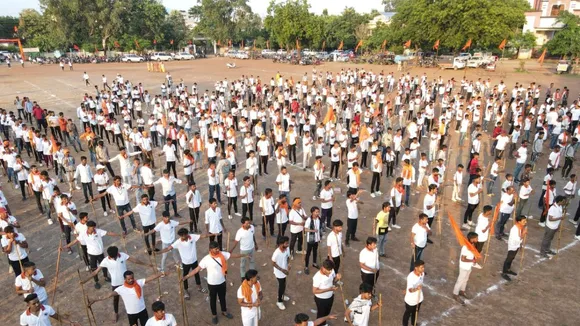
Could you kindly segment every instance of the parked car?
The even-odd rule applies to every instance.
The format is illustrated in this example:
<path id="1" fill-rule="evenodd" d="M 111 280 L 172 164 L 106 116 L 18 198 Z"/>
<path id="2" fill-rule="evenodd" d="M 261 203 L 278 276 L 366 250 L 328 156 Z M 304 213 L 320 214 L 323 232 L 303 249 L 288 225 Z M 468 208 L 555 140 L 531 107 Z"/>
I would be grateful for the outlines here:
<path id="1" fill-rule="evenodd" d="M 150 56 L 151 61 L 169 61 L 173 59 L 169 54 L 162 52 L 155 52 Z"/>
<path id="2" fill-rule="evenodd" d="M 484 57 L 480 56 L 474 56 L 467 60 L 467 67 L 472 68 L 477 68 L 486 65 L 488 62 Z"/>
<path id="3" fill-rule="evenodd" d="M 264 49 L 261 51 L 261 55 L 264 57 L 270 58 L 274 56 L 277 53 L 274 50 Z"/>
<path id="4" fill-rule="evenodd" d="M 144 62 L 144 58 L 135 54 L 125 54 L 121 59 L 122 62 Z"/>
<path id="5" fill-rule="evenodd" d="M 235 58 L 240 59 L 249 59 L 249 55 L 247 51 L 238 51 L 235 57 Z"/>
<path id="6" fill-rule="evenodd" d="M 557 67 L 557 73 L 560 74 L 565 73 L 569 73 L 571 70 L 572 66 L 570 61 L 568 60 L 559 60 Z"/>
<path id="7" fill-rule="evenodd" d="M 466 66 L 467 58 L 466 56 L 462 57 L 455 57 L 448 55 L 441 55 L 437 60 L 437 62 L 438 66 L 442 69 L 455 69 L 453 70 L 464 69 Z"/>
<path id="8" fill-rule="evenodd" d="M 181 52 L 176 54 L 175 54 L 173 58 L 176 60 L 191 60 L 195 59 L 195 57 L 194 55 L 187 52 Z"/>

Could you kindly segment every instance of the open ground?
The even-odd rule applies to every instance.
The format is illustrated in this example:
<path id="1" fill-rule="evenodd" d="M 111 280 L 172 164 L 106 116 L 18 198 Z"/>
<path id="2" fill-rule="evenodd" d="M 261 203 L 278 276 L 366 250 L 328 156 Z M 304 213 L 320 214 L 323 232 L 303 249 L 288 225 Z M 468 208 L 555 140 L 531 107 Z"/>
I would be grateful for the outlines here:
<path id="1" fill-rule="evenodd" d="M 523 261 L 520 269 L 521 252 L 514 262 L 514 268 L 519 274 L 510 284 L 502 280 L 499 273 L 507 251 L 507 244 L 493 239 L 487 262 L 482 270 L 473 270 L 467 290 L 474 298 L 463 307 L 454 301 L 451 294 L 458 272 L 459 247 L 448 222 L 448 213 L 459 222 L 465 209 L 463 205 L 451 201 L 451 187 L 445 187 L 440 224 L 434 223 L 434 244 L 427 247 L 424 254 L 427 272 L 425 297 L 418 324 L 425 325 L 578 325 L 578 261 L 580 247 L 573 237 L 573 227 L 566 220 L 560 241 L 554 239 L 553 248 L 559 243 L 561 248 L 559 259 L 546 260 L 538 258 L 543 229 L 536 224 L 540 213 L 536 206 L 547 159 L 542 157 L 531 185 L 537 192 L 532 196 L 530 215 L 537 217 L 531 223 Z M 100 76 L 104 74 L 111 80 L 118 72 L 134 83 L 140 82 L 153 94 L 158 94 L 165 74 L 147 72 L 145 64 L 92 64 L 75 66 L 74 71 L 61 72 L 58 66 L 0 67 L 0 107 L 15 111 L 13 103 L 15 96 L 28 96 L 44 108 L 60 112 L 76 120 L 76 109 L 84 92 L 94 94 L 94 87 L 85 87 L 82 78 L 83 70 L 89 74 L 94 84 L 100 85 Z M 15 190 L 3 176 L 3 189 L 13 213 L 18 219 L 30 245 L 30 258 L 45 275 L 50 303 L 56 297 L 53 307 L 85 325 L 89 325 L 82 302 L 82 295 L 77 275 L 77 268 L 85 278 L 86 272 L 75 248 L 73 255 L 62 254 L 56 295 L 53 290 L 60 234 L 57 224 L 48 227 L 44 218 L 39 215 L 32 199 L 21 201 L 19 190 Z M 410 244 L 410 230 L 422 208 L 423 194 L 411 196 L 411 207 L 404 209 L 399 218 L 402 229 L 389 233 L 386 249 L 388 257 L 382 260 L 377 292 L 382 294 L 383 302 L 382 313 L 383 325 L 400 325 L 404 309 L 403 296 L 412 250 Z M 313 318 L 315 306 L 311 290 L 313 274 L 305 276 L 299 255 L 293 262 L 287 292 L 293 302 L 282 312 L 275 306 L 277 285 L 270 262 L 275 240 L 269 247 L 259 235 L 257 241 L 261 251 L 257 254 L 256 265 L 260 273 L 264 296 L 261 325 L 290 325 L 296 313 L 305 312 Z M 213 89 L 213 83 L 226 77 L 231 81 L 243 75 L 253 75 L 267 81 L 278 72 L 286 78 L 297 80 L 306 72 L 310 73 L 313 66 L 294 66 L 266 61 L 238 61 L 236 69 L 227 69 L 223 57 L 189 62 L 171 62 L 165 65 L 176 83 L 183 79 L 188 87 L 197 81 L 200 91 Z M 477 69 L 467 71 L 467 79 L 490 78 L 493 85 L 503 79 L 509 90 L 517 82 L 528 84 L 535 81 L 545 89 L 551 81 L 559 88 L 566 86 L 571 89 L 570 98 L 575 99 L 580 89 L 580 79 L 573 76 L 557 76 L 545 67 L 533 66 L 528 73 L 514 73 L 515 63 L 502 61 L 495 73 Z M 6 325 L 17 325 L 20 314 L 26 309 L 22 298 L 14 293 L 14 279 L 3 262 L 0 286 L 5 289 L 0 304 Z M 360 281 L 358 254 L 365 244 L 354 242 L 346 252 L 344 297 L 350 302 L 357 294 Z M 315 185 L 311 171 L 303 172 L 301 166 L 290 166 L 289 172 L 294 183 L 290 197 L 301 196 L 306 211 L 320 203 L 311 201 Z M 387 197 L 371 198 L 366 191 L 361 197 L 358 238 L 363 240 L 371 234 L 372 220 Z M 230 260 L 227 300 L 229 310 L 236 317 L 230 321 L 220 317 L 220 325 L 241 325 L 240 315 L 235 296 L 239 284 L 239 260 Z M 175 272 L 159 280 L 168 312 L 175 315 L 180 325 L 185 325 L 182 320 L 177 278 Z M 190 325 L 210 325 L 211 317 L 206 295 L 193 290 L 191 300 L 186 302 Z M 121 232 L 113 216 L 104 217 L 100 205 L 95 204 L 95 214 L 89 204 L 84 204 L 81 191 L 74 191 L 73 201 L 105 230 Z M 458 148 L 458 135 L 451 132 L 448 171 L 454 171 L 456 164 L 467 163 L 470 147 Z M 136 232 L 127 236 L 127 253 L 145 262 L 149 259 L 143 241 Z M 330 63 L 314 67 L 319 71 L 361 68 L 397 73 L 396 66 L 376 66 Z M 437 77 L 462 79 L 464 71 L 443 71 L 432 68 L 413 68 L 408 71 L 413 75 L 427 74 L 430 80 Z M 98 325 L 112 325 L 112 301 L 98 303 L 93 306 Z M 335 202 L 334 217 L 345 221 L 345 184 L 339 180 L 335 185 L 343 190 Z M 269 164 L 270 175 L 259 179 L 259 192 L 268 187 L 275 189 L 276 166 L 272 160 Z M 195 179 L 205 201 L 202 212 L 207 208 L 208 189 L 206 173 L 198 170 Z M 90 282 L 84 286 L 90 298 L 106 295 L 110 288 L 108 284 L 96 291 Z M 144 288 L 148 309 L 157 296 L 157 284 L 150 284 Z M 178 207 L 184 219 L 188 214 L 184 201 L 185 185 L 178 185 Z M 229 220 L 224 221 L 233 244 L 234 233 L 241 226 L 237 218 Z M 153 272 L 150 268 L 129 265 L 138 278 L 144 278 Z M 340 292 L 336 292 L 333 312 L 341 315 L 344 311 Z M 366 170 L 362 175 L 362 189 L 370 189 L 371 173 Z M 489 135 L 484 135 L 484 166 L 489 162 Z M 382 177 L 381 192 L 388 194 L 393 180 Z M 198 258 L 207 253 L 207 239 L 198 242 Z M 116 245 L 125 250 L 119 238 L 105 238 L 105 246 Z M 483 198 L 485 204 L 497 204 L 498 195 Z M 121 303 L 119 325 L 128 325 Z M 257 206 L 254 210 L 257 229 L 262 230 Z M 556 172 L 557 188 L 560 194 L 564 182 Z M 568 207 L 572 216 L 578 205 L 577 199 Z M 373 313 L 371 325 L 378 325 L 378 315 Z M 514 163 L 509 161 L 505 171 L 512 172 Z M 238 150 L 238 165 L 246 157 Z M 324 255 L 326 249 L 324 237 L 320 254 Z M 108 146 L 113 156 L 117 151 L 115 146 Z M 423 141 L 422 150 L 427 151 L 427 144 Z M 571 173 L 579 173 L 576 165 Z M 449 172 L 446 184 L 451 185 Z M 178 175 L 183 176 L 182 169 L 178 168 Z M 225 216 L 226 205 L 221 205 Z"/>

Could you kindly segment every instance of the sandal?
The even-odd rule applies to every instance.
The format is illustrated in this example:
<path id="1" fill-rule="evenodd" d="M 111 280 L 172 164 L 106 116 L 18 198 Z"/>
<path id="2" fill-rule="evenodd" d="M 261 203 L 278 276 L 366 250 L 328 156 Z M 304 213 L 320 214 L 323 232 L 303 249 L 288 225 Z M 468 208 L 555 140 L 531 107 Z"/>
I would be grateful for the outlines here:
<path id="1" fill-rule="evenodd" d="M 233 315 L 228 312 L 222 312 L 222 315 L 226 317 L 228 319 L 233 319 Z"/>
<path id="2" fill-rule="evenodd" d="M 206 293 L 209 291 L 205 288 L 198 288 L 198 292 L 205 293 Z"/>

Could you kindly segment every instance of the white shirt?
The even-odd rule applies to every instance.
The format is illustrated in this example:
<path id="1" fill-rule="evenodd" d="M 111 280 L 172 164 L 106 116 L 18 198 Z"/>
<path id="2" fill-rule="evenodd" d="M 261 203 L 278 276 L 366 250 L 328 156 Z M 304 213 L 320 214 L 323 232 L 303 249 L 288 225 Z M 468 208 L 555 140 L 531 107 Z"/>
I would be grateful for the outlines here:
<path id="1" fill-rule="evenodd" d="M 482 213 L 478 217 L 476 226 L 475 231 L 478 235 L 478 242 L 486 242 L 488 239 L 489 233 L 489 229 L 485 232 L 482 231 L 487 228 L 489 225 L 489 218 L 485 217 Z"/>
<path id="2" fill-rule="evenodd" d="M 97 191 L 101 191 L 107 189 L 106 183 L 107 184 L 109 180 L 109 179 L 108 175 L 105 173 L 101 173 L 103 174 L 96 174 L 93 176 L 93 180 L 97 186 Z M 98 186 L 101 185 L 103 186 Z"/>
<path id="3" fill-rule="evenodd" d="M 28 312 L 28 309 L 20 315 L 20 326 L 51 326 L 50 317 L 56 313 L 53 308 L 47 305 L 42 305 L 40 310 L 38 312 L 38 316 Z"/>
<path id="4" fill-rule="evenodd" d="M 121 183 L 121 187 L 117 187 L 114 185 L 108 187 L 106 191 L 113 196 L 115 203 L 116 206 L 122 206 L 130 203 L 129 202 L 128 190 L 131 186 L 132 185 L 125 183 Z"/>
<path id="5" fill-rule="evenodd" d="M 159 202 L 153 201 L 149 201 L 149 205 L 144 205 L 140 202 L 133 210 L 133 212 L 138 213 L 140 217 L 143 226 L 149 226 L 155 224 L 156 220 L 155 208 L 157 207 L 158 203 Z"/>
<path id="6" fill-rule="evenodd" d="M 501 204 L 500 208 L 500 212 L 504 214 L 510 214 L 513 212 L 515 204 L 513 205 L 508 205 L 508 203 L 511 203 L 513 199 L 513 195 L 508 195 L 507 193 L 503 193 L 501 199 L 502 204 Z"/>
<path id="7" fill-rule="evenodd" d="M 146 309 L 144 299 L 145 293 L 144 289 L 142 289 L 141 297 L 138 299 L 135 288 L 128 288 L 123 285 L 113 290 L 119 294 L 123 300 L 127 314 L 137 314 Z M 141 279 L 133 281 L 143 288 L 146 281 L 145 279 Z"/>
<path id="8" fill-rule="evenodd" d="M 126 261 L 127 261 L 129 257 L 126 253 L 120 252 L 117 258 L 113 259 L 109 257 L 104 258 L 100 263 L 100 267 L 107 268 L 109 273 L 111 276 L 111 286 L 119 286 L 123 285 L 124 281 L 124 277 L 123 275 L 125 271 L 127 271 Z"/>
<path id="9" fill-rule="evenodd" d="M 238 230 L 235 235 L 235 241 L 238 241 L 240 245 L 240 250 L 243 251 L 249 251 L 254 249 L 254 238 L 255 230 L 254 226 L 250 225 L 250 228 L 247 230 L 242 227 L 238 229 Z"/>
<path id="10" fill-rule="evenodd" d="M 18 261 L 27 257 L 28 255 L 25 249 L 21 247 L 13 241 L 11 251 L 8 255 L 10 261 Z M 2 248 L 7 247 L 9 242 L 6 236 L 2 236 L 1 241 Z M 17 241 L 22 242 L 26 240 L 26 238 L 20 233 L 19 232 L 15 239 Z M 18 254 L 15 250 L 19 250 L 19 256 Z"/>
<path id="11" fill-rule="evenodd" d="M 280 182 L 282 183 L 278 185 L 278 189 L 279 191 L 288 192 L 290 191 L 290 177 L 289 173 L 283 174 L 281 173 L 277 175 L 276 182 Z"/>
<path id="12" fill-rule="evenodd" d="M 251 186 L 247 187 L 243 185 L 240 188 L 239 195 L 241 196 L 246 196 L 242 198 L 241 197 L 241 202 L 244 203 L 248 204 L 249 203 L 253 203 L 254 188 L 252 184 Z"/>
<path id="13" fill-rule="evenodd" d="M 532 191 L 532 187 L 530 186 L 527 187 L 522 185 L 519 190 L 519 198 L 522 199 L 528 199 Z"/>
<path id="14" fill-rule="evenodd" d="M 333 269 L 328 276 L 324 275 L 320 270 L 314 275 L 313 280 L 313 287 L 323 290 L 332 288 L 334 286 L 333 282 L 336 275 Z M 323 293 L 315 294 L 315 296 L 321 299 L 328 299 L 332 297 L 334 293 L 333 291 L 328 291 Z"/>
<path id="15" fill-rule="evenodd" d="M 173 176 L 169 176 L 169 178 L 162 177 L 153 183 L 154 185 L 159 184 L 161 183 L 163 196 L 172 196 L 176 194 L 174 187 L 174 184 L 181 184 L 182 180 L 174 178 Z"/>
<path id="16" fill-rule="evenodd" d="M 169 223 L 162 222 L 157 224 L 155 228 L 155 231 L 160 233 L 160 235 L 162 243 L 166 244 L 170 244 L 174 242 L 175 238 L 175 228 L 180 224 L 176 221 L 174 221 L 170 220 Z"/>
<path id="17" fill-rule="evenodd" d="M 199 267 L 202 269 L 207 269 L 207 283 L 210 285 L 219 285 L 225 282 L 225 276 L 222 272 L 222 267 L 220 266 L 221 262 L 219 258 L 214 259 L 211 255 L 207 255 L 199 262 Z M 223 251 L 220 253 L 222 253 L 227 263 L 230 257 L 230 253 Z"/>
<path id="18" fill-rule="evenodd" d="M 412 233 L 414 234 L 413 239 L 414 242 L 417 247 L 423 248 L 426 246 L 427 240 L 427 232 L 430 228 L 428 224 L 425 225 L 426 229 L 422 226 L 417 223 L 412 227 Z"/>
<path id="19" fill-rule="evenodd" d="M 338 233 L 338 234 L 333 231 L 328 235 L 327 240 L 327 247 L 331 247 L 331 255 L 334 259 L 342 254 L 342 233 Z"/>
<path id="20" fill-rule="evenodd" d="M 435 213 L 435 207 L 436 195 L 434 194 L 427 194 L 424 196 L 423 207 L 423 213 L 427 215 L 430 218 L 434 217 Z M 431 209 L 428 209 L 428 206 L 431 206 Z"/>
<path id="21" fill-rule="evenodd" d="M 192 190 L 189 190 L 186 195 L 186 200 L 189 199 L 187 202 L 188 202 L 188 207 L 193 208 L 197 208 L 201 206 L 201 200 L 202 202 L 201 195 L 198 189 L 196 189 L 194 193 Z"/>
<path id="22" fill-rule="evenodd" d="M 350 169 L 347 173 L 349 182 L 348 183 L 348 187 L 351 188 L 355 188 L 355 189 L 359 187 L 357 180 L 357 174 L 354 170 Z"/>
<path id="23" fill-rule="evenodd" d="M 304 222 L 302 216 L 306 215 L 303 209 L 300 209 L 300 211 L 296 211 L 295 209 L 290 209 L 289 216 L 289 220 L 296 223 L 300 223 Z M 295 234 L 298 233 L 302 232 L 304 228 L 304 226 L 300 225 L 290 225 L 290 232 Z"/>
<path id="24" fill-rule="evenodd" d="M 369 250 L 366 247 L 360 251 L 359 258 L 359 263 L 362 263 L 369 268 L 376 269 L 380 269 L 378 251 L 376 248 L 373 251 Z M 362 268 L 361 267 L 361 272 L 362 272 L 366 274 L 373 274 L 373 273 L 369 271 Z"/>
<path id="25" fill-rule="evenodd" d="M 160 320 L 156 320 L 155 316 L 150 318 L 145 325 L 146 326 L 177 326 L 177 323 L 175 317 L 171 314 L 165 313 L 165 314 L 164 318 Z"/>
<path id="26" fill-rule="evenodd" d="M 219 183 L 218 174 L 216 170 L 209 169 L 207 170 L 208 180 L 208 185 L 213 186 L 217 185 Z M 212 173 L 214 174 L 212 177 Z"/>
<path id="27" fill-rule="evenodd" d="M 329 209 L 333 207 L 333 203 L 332 198 L 334 194 L 334 191 L 331 187 L 328 191 L 324 188 L 323 188 L 320 193 L 320 197 L 318 197 L 322 200 L 330 200 L 326 202 L 321 202 L 321 208 L 324 209 Z"/>
<path id="28" fill-rule="evenodd" d="M 81 184 L 82 183 L 91 183 L 92 181 L 93 174 L 91 170 L 91 168 L 89 164 L 84 164 L 86 165 L 79 164 L 81 165 L 78 165 L 75 172 L 74 177 L 78 179 L 80 177 Z"/>
<path id="29" fill-rule="evenodd" d="M 353 313 L 351 315 L 352 319 L 352 326 L 369 326 L 370 313 L 372 308 L 372 300 L 365 300 L 361 298 L 361 294 L 351 301 L 349 308 Z"/>
<path id="30" fill-rule="evenodd" d="M 227 197 L 234 198 L 238 196 L 237 187 L 238 183 L 236 178 L 234 177 L 233 179 L 227 178 L 224 180 L 224 184 L 226 188 Z"/>
<path id="31" fill-rule="evenodd" d="M 559 229 L 558 228 L 561 221 L 561 220 L 554 221 L 550 221 L 550 216 L 557 218 L 561 218 L 563 213 L 562 208 L 562 207 L 557 204 L 554 204 L 549 208 L 545 224 L 547 225 L 545 226 L 553 230 Z"/>
<path id="32" fill-rule="evenodd" d="M 417 304 L 422 302 L 424 298 L 423 294 L 423 290 L 421 289 L 419 295 L 416 291 L 411 293 L 408 289 L 415 289 L 419 285 L 423 285 L 424 274 L 417 276 L 414 272 L 410 272 L 407 278 L 406 292 L 404 300 L 408 305 L 412 306 L 416 306 Z"/>
<path id="33" fill-rule="evenodd" d="M 241 314 L 242 320 L 245 320 L 250 319 L 256 317 L 258 313 L 258 307 L 247 307 L 241 306 Z M 237 298 L 239 299 L 243 299 L 242 301 L 245 303 L 253 303 L 257 302 L 258 298 L 258 292 L 255 284 L 254 286 L 253 284 L 252 289 L 251 302 L 247 302 L 242 292 L 242 286 L 239 287 L 237 291 Z M 260 289 L 262 289 L 261 284 L 260 285 Z"/>
<path id="34" fill-rule="evenodd" d="M 267 198 L 263 197 L 260 199 L 259 206 L 261 208 L 263 208 L 264 214 L 265 215 L 270 215 L 274 214 L 274 206 L 275 204 L 274 199 L 273 197 Z"/>
<path id="35" fill-rule="evenodd" d="M 166 154 L 165 155 L 166 162 L 174 162 L 176 161 L 176 157 L 175 152 L 176 151 L 175 146 L 173 144 L 169 146 L 170 145 L 165 144 L 163 147 L 162 151 Z"/>
<path id="36" fill-rule="evenodd" d="M 513 225 L 511 229 L 510 230 L 508 241 L 508 251 L 514 251 L 519 249 L 522 243 L 522 239 L 520 235 L 519 229 L 517 225 Z"/>
<path id="37" fill-rule="evenodd" d="M 211 208 L 207 209 L 205 213 L 205 224 L 208 225 L 209 223 L 209 233 L 216 234 L 220 233 L 224 230 L 221 224 L 222 217 L 221 210 L 218 206 L 215 211 Z"/>
<path id="38" fill-rule="evenodd" d="M 471 270 L 473 265 L 473 262 L 463 262 L 461 258 L 463 256 L 465 256 L 468 260 L 472 260 L 475 256 L 474 255 L 467 247 L 468 246 L 462 246 L 462 247 L 459 260 L 459 268 L 463 270 Z"/>
<path id="39" fill-rule="evenodd" d="M 173 242 L 172 248 L 178 249 L 181 259 L 184 264 L 194 264 L 197 260 L 196 246 L 196 242 L 201 238 L 200 235 L 194 234 L 189 234 L 187 239 L 188 240 L 184 241 L 180 238 Z"/>
<path id="40" fill-rule="evenodd" d="M 347 209 L 348 213 L 347 215 L 348 219 L 358 219 L 358 214 L 357 201 L 355 200 L 347 199 L 346 202 Z"/>
<path id="41" fill-rule="evenodd" d="M 468 187 L 467 191 L 468 193 L 468 204 L 476 205 L 479 204 L 479 194 L 476 194 L 475 193 L 479 190 L 477 186 L 473 183 L 471 183 Z M 473 196 L 470 194 L 474 194 L 476 195 Z"/>
<path id="42" fill-rule="evenodd" d="M 25 276 L 23 279 L 22 275 L 18 275 L 15 279 L 15 287 L 21 287 L 21 290 L 27 291 L 32 288 L 37 295 L 40 302 L 45 301 L 48 296 L 45 287 L 41 286 L 30 280 Z M 43 274 L 39 269 L 35 269 L 35 271 L 31 277 L 34 280 L 38 281 L 44 278 Z M 31 293 L 24 293 L 23 296 L 25 298 Z"/>
<path id="43" fill-rule="evenodd" d="M 273 263 L 274 261 L 280 268 L 288 270 L 288 260 L 290 255 L 290 251 L 287 247 L 284 251 L 281 251 L 278 247 L 274 252 L 271 259 Z M 288 276 L 285 274 L 275 267 L 273 267 L 273 272 L 276 278 L 285 278 Z"/>
<path id="44" fill-rule="evenodd" d="M 87 253 L 91 255 L 99 255 L 103 254 L 104 246 L 103 247 L 102 237 L 107 234 L 107 231 L 100 229 L 95 228 L 93 234 L 87 234 L 87 231 L 78 234 L 79 241 L 84 241 L 87 247 Z"/>

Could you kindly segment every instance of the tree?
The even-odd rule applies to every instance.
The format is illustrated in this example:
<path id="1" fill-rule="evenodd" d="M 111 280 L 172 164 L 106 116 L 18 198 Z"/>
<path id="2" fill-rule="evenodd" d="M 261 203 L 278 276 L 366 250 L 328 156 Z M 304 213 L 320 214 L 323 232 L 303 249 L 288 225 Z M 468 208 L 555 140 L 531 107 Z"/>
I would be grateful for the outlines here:
<path id="1" fill-rule="evenodd" d="M 519 54 L 520 49 L 532 49 L 536 44 L 536 38 L 535 34 L 529 31 L 528 31 L 524 33 L 518 33 L 510 42 L 510 43 L 513 47 L 517 49 L 517 50 Z"/>
<path id="2" fill-rule="evenodd" d="M 65 36 L 57 26 L 55 22 L 33 9 L 24 9 L 20 14 L 19 31 L 19 35 L 27 46 L 32 47 L 37 47 L 42 51 L 48 51 L 64 47 L 68 44 Z"/>
<path id="3" fill-rule="evenodd" d="M 198 4 L 189 10 L 189 15 L 199 21 L 194 30 L 197 33 L 210 38 L 216 41 L 221 40 L 224 44 L 227 40 L 240 41 L 243 35 L 242 29 L 240 26 L 246 24 L 243 29 L 245 31 L 250 28 L 248 21 L 256 22 L 256 18 L 246 0 L 198 0 Z"/>
<path id="4" fill-rule="evenodd" d="M 504 39 L 509 38 L 522 27 L 525 21 L 524 11 L 530 8 L 527 0 L 506 0 L 502 1 L 488 0 L 440 0 L 436 1 L 428 0 L 395 0 L 397 13 L 393 16 L 390 28 L 393 32 L 393 41 L 400 44 L 409 39 L 414 43 L 429 49 L 435 41 L 439 39 L 442 47 L 459 50 L 469 38 L 473 40 L 473 47 L 485 47 L 496 46 Z"/>
<path id="5" fill-rule="evenodd" d="M 307 27 L 311 21 L 311 15 L 309 11 L 310 6 L 306 0 L 286 0 L 288 1 L 278 3 L 271 1 L 267 11 L 267 16 L 264 21 L 264 25 L 266 29 L 281 48 L 292 48 L 298 39 L 303 44 L 307 44 Z"/>
<path id="6" fill-rule="evenodd" d="M 178 46 L 185 45 L 185 42 L 188 31 L 185 20 L 183 16 L 179 11 L 174 10 L 169 13 L 164 22 L 162 31 L 163 35 L 161 43 L 165 45 L 166 47 L 171 48 Z M 171 40 L 173 40 L 173 45 L 171 45 Z"/>
<path id="7" fill-rule="evenodd" d="M 548 51 L 552 54 L 563 56 L 569 56 L 573 58 L 580 58 L 580 18 L 566 11 L 562 11 L 559 16 L 557 22 L 561 23 L 564 25 L 562 29 L 556 32 L 553 38 L 546 44 Z"/>
<path id="8" fill-rule="evenodd" d="M 19 25 L 19 21 L 18 17 L 6 16 L 0 16 L 0 38 L 14 38 L 15 36 L 14 26 L 18 26 Z"/>

